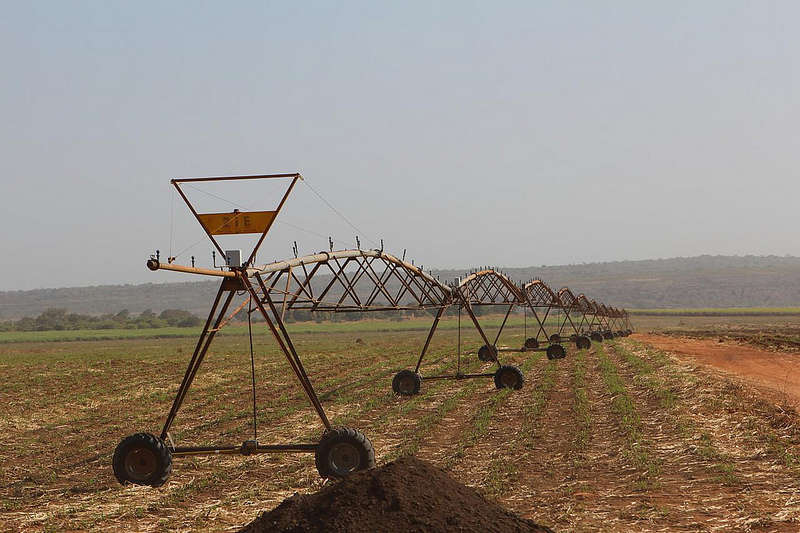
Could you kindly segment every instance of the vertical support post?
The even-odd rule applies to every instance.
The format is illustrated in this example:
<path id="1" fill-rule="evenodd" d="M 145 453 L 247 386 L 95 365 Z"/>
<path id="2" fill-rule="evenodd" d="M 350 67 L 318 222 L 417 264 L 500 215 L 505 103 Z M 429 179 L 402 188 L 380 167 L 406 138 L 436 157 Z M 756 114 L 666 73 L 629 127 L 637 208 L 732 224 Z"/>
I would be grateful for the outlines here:
<path id="1" fill-rule="evenodd" d="M 467 312 L 475 327 L 478 331 L 486 346 L 487 346 L 493 349 L 494 345 L 490 343 L 485 333 L 474 314 L 468 301 L 464 300 L 464 306 Z M 495 357 L 495 361 L 499 368 L 500 364 L 497 357 Z"/>
<path id="2" fill-rule="evenodd" d="M 255 276 L 264 294 L 264 298 L 268 303 L 275 319 L 284 334 L 285 339 L 281 337 L 273 321 L 269 316 L 262 302 L 248 278 L 246 272 L 242 271 L 241 278 L 245 286 L 250 293 L 273 335 L 302 386 L 308 398 L 327 430 L 331 429 L 331 425 L 303 367 L 281 321 L 278 313 L 269 295 L 269 290 L 264 284 L 260 277 Z"/>
<path id="3" fill-rule="evenodd" d="M 415 372 L 418 373 L 423 358 L 426 353 L 435 331 L 445 310 L 445 306 L 439 307 L 439 309 L 434 319 L 434 321 L 430 329 L 424 345 L 417 363 L 415 368 Z"/>
<path id="4" fill-rule="evenodd" d="M 252 298 L 248 298 L 248 330 L 250 350 L 251 370 L 252 397 L 253 415 L 253 425 L 254 439 L 256 442 L 258 438 L 257 429 L 257 411 L 256 388 L 254 361 L 254 348 L 252 326 Z"/>
<path id="5" fill-rule="evenodd" d="M 218 306 L 223 294 L 226 290 L 226 278 L 221 284 L 199 338 L 190 361 L 165 422 L 161 434 L 161 439 L 166 439 L 169 430 L 181 406 L 197 372 L 216 334 L 218 328 L 235 293 L 231 290 L 217 313 Z M 217 319 L 213 320 L 216 313 Z"/>
<path id="6" fill-rule="evenodd" d="M 461 374 L 461 315 L 461 306 L 459 306 L 458 311 L 458 323 L 457 346 L 457 367 L 456 376 Z"/>
<path id="7" fill-rule="evenodd" d="M 508 309 L 503 320 L 495 338 L 493 345 L 497 346 L 496 345 L 503 330 L 506 324 L 508 318 L 515 304 L 511 304 Z"/>

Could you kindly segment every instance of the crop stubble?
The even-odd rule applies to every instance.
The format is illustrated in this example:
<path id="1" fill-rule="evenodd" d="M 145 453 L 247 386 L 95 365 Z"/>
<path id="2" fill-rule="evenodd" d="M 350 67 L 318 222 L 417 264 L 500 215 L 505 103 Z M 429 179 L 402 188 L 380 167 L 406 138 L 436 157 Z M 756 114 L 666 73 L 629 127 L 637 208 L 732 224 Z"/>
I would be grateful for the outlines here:
<path id="1" fill-rule="evenodd" d="M 420 340 L 405 333 L 348 332 L 298 337 L 312 380 L 318 385 L 333 419 L 363 429 L 375 444 L 379 462 L 414 452 L 526 517 L 562 530 L 660 530 L 664 527 L 793 530 L 800 513 L 797 455 L 800 449 L 795 413 L 761 401 L 747 386 L 701 368 L 691 366 L 630 339 L 608 342 L 560 361 L 548 361 L 538 354 L 519 354 L 508 359 L 525 367 L 526 383 L 521 391 L 496 391 L 491 380 L 425 382 L 420 396 L 400 399 L 389 392 L 392 371 L 411 365 Z M 0 428 L 13 439 L 0 452 L 5 467 L 0 474 L 0 523 L 7 529 L 223 529 L 244 524 L 295 491 L 308 492 L 320 487 L 311 456 L 288 455 L 180 460 L 164 490 L 117 486 L 108 464 L 117 439 L 137 428 L 157 429 L 187 357 L 185 339 L 3 345 L 0 355 L 0 379 L 10 385 L 0 390 L 0 399 L 6 407 Z M 231 336 L 212 355 L 178 420 L 181 438 L 187 442 L 235 441 L 247 437 L 249 394 L 244 338 Z M 311 412 L 274 349 L 262 356 L 258 361 L 261 441 L 315 437 L 319 430 Z M 430 369 L 452 367 L 453 332 L 445 332 L 433 342 Z M 628 419 L 619 407 L 621 394 L 636 417 Z M 465 356 L 471 369 L 481 368 L 474 353 Z M 607 376 L 616 374 L 618 387 L 610 387 Z M 266 398 L 281 399 L 269 406 Z"/>

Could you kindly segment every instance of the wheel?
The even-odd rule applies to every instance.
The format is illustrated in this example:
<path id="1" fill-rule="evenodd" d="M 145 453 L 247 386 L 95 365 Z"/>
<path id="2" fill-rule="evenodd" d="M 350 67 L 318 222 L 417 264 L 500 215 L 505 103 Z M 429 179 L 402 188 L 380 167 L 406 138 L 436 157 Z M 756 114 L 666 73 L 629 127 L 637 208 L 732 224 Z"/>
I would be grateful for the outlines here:
<path id="1" fill-rule="evenodd" d="M 589 349 L 591 346 L 591 341 L 588 337 L 581 335 L 582 336 L 577 336 L 575 341 L 577 349 Z"/>
<path id="2" fill-rule="evenodd" d="M 569 340 L 572 342 L 577 342 L 578 338 L 578 335 L 574 334 L 572 334 L 569 336 Z"/>
<path id="3" fill-rule="evenodd" d="M 536 349 L 539 347 L 539 343 L 537 338 L 527 338 L 524 343 L 524 347 L 525 349 L 530 350 Z"/>
<path id="4" fill-rule="evenodd" d="M 419 393 L 421 385 L 421 375 L 411 370 L 402 370 L 394 376 L 392 383 L 392 388 L 395 393 L 406 396 L 411 396 Z"/>
<path id="5" fill-rule="evenodd" d="M 603 338 L 606 340 L 613 340 L 614 336 L 612 332 L 608 331 L 607 331 L 603 333 Z"/>
<path id="6" fill-rule="evenodd" d="M 170 450 L 161 438 L 149 433 L 137 433 L 123 439 L 117 446 L 113 454 L 112 465 L 115 476 L 120 483 L 124 485 L 129 483 L 157 487 L 163 485 L 171 473 L 172 465 L 172 458 Z"/>
<path id="7" fill-rule="evenodd" d="M 317 447 L 315 454 L 315 463 L 320 476 L 324 478 L 342 478 L 356 471 L 369 469 L 375 467 L 375 456 L 373 446 L 367 437 L 359 431 L 351 428 L 342 427 L 329 430 L 324 433 Z"/>
<path id="8" fill-rule="evenodd" d="M 603 335 L 598 332 L 592 332 L 590 336 L 591 341 L 600 342 L 604 341 Z"/>
<path id="9" fill-rule="evenodd" d="M 494 373 L 494 381 L 497 389 L 509 388 L 511 389 L 518 390 L 522 388 L 524 381 L 524 377 L 522 372 L 518 367 L 511 365 L 503 365 Z"/>
<path id="10" fill-rule="evenodd" d="M 565 358 L 566 354 L 565 350 L 562 345 L 558 344 L 551 344 L 546 351 L 547 358 L 551 360 L 556 359 L 560 359 Z"/>
<path id="11" fill-rule="evenodd" d="M 558 334 L 552 334 L 549 338 L 550 343 L 557 344 L 561 342 L 561 336 Z"/>
<path id="12" fill-rule="evenodd" d="M 497 361 L 497 349 L 493 346 L 483 345 L 478 351 L 478 357 L 482 362 Z"/>

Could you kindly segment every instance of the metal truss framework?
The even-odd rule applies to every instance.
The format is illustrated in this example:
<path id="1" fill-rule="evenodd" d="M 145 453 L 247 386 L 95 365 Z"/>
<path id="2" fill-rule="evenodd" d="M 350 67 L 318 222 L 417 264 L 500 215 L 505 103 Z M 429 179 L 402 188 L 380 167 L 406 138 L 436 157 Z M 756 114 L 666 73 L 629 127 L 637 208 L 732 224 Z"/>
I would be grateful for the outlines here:
<path id="1" fill-rule="evenodd" d="M 458 339 L 456 373 L 452 374 L 425 376 L 423 380 L 452 379 L 462 379 L 486 377 L 495 377 L 495 382 L 499 381 L 498 374 L 505 368 L 499 360 L 498 352 L 546 351 L 549 358 L 561 358 L 565 356 L 565 350 L 556 342 L 545 348 L 539 348 L 536 337 L 528 338 L 520 348 L 498 348 L 497 344 L 508 321 L 509 316 L 515 307 L 522 307 L 526 311 L 531 310 L 541 330 L 545 326 L 524 290 L 502 273 L 494 269 L 482 269 L 471 273 L 458 281 L 453 287 L 453 305 L 457 306 L 459 335 Z M 497 366 L 496 371 L 489 373 L 465 374 L 461 372 L 461 311 L 466 312 L 484 344 L 478 349 L 478 357 L 484 362 L 494 362 Z M 479 319 L 475 307 L 492 306 L 505 308 L 504 318 L 492 340 Z M 425 355 L 424 350 L 418 359 L 413 372 L 417 376 L 418 384 L 423 379 L 419 371 Z M 429 333 L 429 340 L 434 334 L 438 321 L 435 321 Z"/>
<path id="2" fill-rule="evenodd" d="M 262 267 L 219 272 L 224 277 L 161 433 L 161 438 L 166 440 L 170 429 L 214 337 L 246 306 L 250 306 L 248 313 L 257 312 L 261 314 L 326 430 L 332 429 L 329 420 L 308 376 L 285 324 L 285 312 L 295 309 L 336 312 L 368 312 L 437 309 L 434 323 L 422 349 L 424 355 L 441 316 L 452 300 L 451 289 L 417 267 L 379 250 L 343 250 L 317 254 L 269 264 Z M 238 453 L 242 448 L 227 446 L 223 447 L 176 447 L 171 453 L 175 456 L 209 453 Z M 247 453 L 279 451 L 307 452 L 316 450 L 316 444 L 259 445 Z M 226 315 L 236 291 L 244 291 L 246 298 L 230 315 Z M 153 270 L 168 267 L 163 264 L 155 264 L 151 261 L 147 265 Z"/>
<path id="3" fill-rule="evenodd" d="M 155 479 L 141 469 L 156 465 L 140 461 L 142 450 L 149 446 L 155 463 L 160 450 L 166 450 L 171 464 L 171 457 L 211 454 L 244 454 L 290 452 L 317 454 L 317 467 L 322 475 L 329 470 L 338 476 L 370 464 L 367 455 L 353 463 L 352 450 L 374 455 L 368 440 L 357 430 L 332 427 L 286 326 L 287 313 L 294 311 L 345 313 L 394 312 L 409 310 L 434 311 L 434 317 L 413 372 L 406 370 L 397 373 L 393 386 L 396 392 L 408 394 L 394 387 L 398 377 L 406 381 L 401 385 L 416 395 L 422 378 L 418 372 L 442 317 L 450 306 L 458 306 L 458 331 L 456 374 L 427 376 L 425 380 L 493 377 L 498 388 L 522 386 L 523 376 L 519 368 L 499 364 L 498 351 L 538 351 L 538 336 L 542 332 L 550 343 L 546 350 L 549 358 L 561 358 L 566 354 L 558 342 L 568 322 L 577 337 L 587 332 L 612 334 L 611 328 L 630 323 L 627 313 L 590 301 L 582 294 L 576 297 L 566 288 L 556 294 L 540 279 L 520 287 L 496 269 L 485 269 L 473 272 L 451 286 L 442 283 L 416 266 L 383 251 L 354 249 L 325 252 L 272 263 L 257 267 L 254 262 L 258 250 L 296 183 L 303 179 L 299 173 L 266 175 L 179 179 L 172 183 L 219 252 L 225 253 L 216 236 L 232 234 L 257 234 L 257 242 L 242 265 L 206 269 L 174 264 L 171 256 L 166 263 L 160 262 L 158 253 L 146 263 L 151 270 L 169 270 L 222 278 L 221 282 L 159 437 L 140 433 L 123 440 L 113 454 L 115 474 L 121 482 L 156 485 L 167 478 Z M 262 444 L 258 443 L 256 385 L 251 329 L 251 364 L 253 397 L 253 439 L 240 445 L 175 447 L 169 433 L 215 337 L 241 312 L 245 311 L 250 329 L 254 312 L 261 316 L 325 429 L 322 440 L 317 443 Z M 183 183 L 280 179 L 291 180 L 278 204 L 272 210 L 223 213 L 199 213 L 180 187 Z M 461 372 L 461 310 L 466 312 L 484 343 L 477 353 L 481 359 L 495 363 L 498 369 L 492 373 L 465 374 Z M 539 327 L 535 337 L 526 339 L 522 347 L 497 349 L 497 344 L 515 305 L 531 311 Z M 506 309 L 504 318 L 492 341 L 475 313 L 478 306 L 494 306 Z M 349 441 L 350 451 L 343 456 L 325 439 L 332 436 L 346 441 L 359 434 L 363 441 Z M 544 326 L 552 310 L 564 310 L 564 319 L 550 336 Z M 320 461 L 330 458 L 343 459 L 343 465 L 321 468 Z M 236 294 L 245 295 L 242 303 L 231 309 Z M 118 472 L 117 457 L 119 453 L 127 454 Z M 170 474 L 164 464 L 158 476 Z M 140 448 L 132 448 L 125 442 L 132 442 Z M 579 316 L 578 325 L 572 318 Z"/>
<path id="4" fill-rule="evenodd" d="M 564 319 L 559 326 L 557 334 L 563 335 L 565 327 L 568 322 L 571 327 L 574 335 L 583 336 L 586 332 L 580 328 L 581 322 L 576 325 L 577 316 L 579 315 L 585 318 L 581 311 L 579 303 L 576 297 L 568 287 L 563 287 L 558 291 L 557 296 L 564 312 Z M 575 320 L 573 320 L 573 315 L 575 315 Z"/>

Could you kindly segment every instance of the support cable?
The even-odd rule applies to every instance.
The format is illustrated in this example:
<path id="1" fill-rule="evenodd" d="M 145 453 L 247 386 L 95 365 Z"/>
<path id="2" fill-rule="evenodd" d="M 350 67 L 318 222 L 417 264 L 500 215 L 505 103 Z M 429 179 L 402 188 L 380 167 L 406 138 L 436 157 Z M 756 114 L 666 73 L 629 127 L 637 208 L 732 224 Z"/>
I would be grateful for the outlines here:
<path id="1" fill-rule="evenodd" d="M 459 304 L 458 311 L 458 329 L 457 352 L 457 370 L 456 374 L 460 376 L 461 360 L 461 307 Z"/>
<path id="2" fill-rule="evenodd" d="M 254 350 L 252 326 L 252 298 L 249 298 L 248 311 L 248 329 L 250 350 L 251 370 L 252 393 L 253 409 L 253 424 L 254 440 L 257 441 L 257 413 L 256 390 L 255 372 L 254 363 Z"/>

